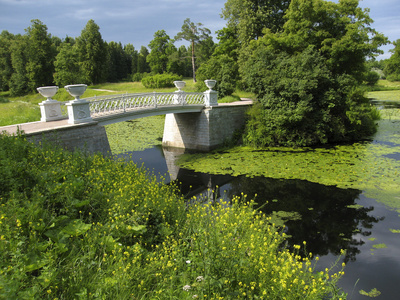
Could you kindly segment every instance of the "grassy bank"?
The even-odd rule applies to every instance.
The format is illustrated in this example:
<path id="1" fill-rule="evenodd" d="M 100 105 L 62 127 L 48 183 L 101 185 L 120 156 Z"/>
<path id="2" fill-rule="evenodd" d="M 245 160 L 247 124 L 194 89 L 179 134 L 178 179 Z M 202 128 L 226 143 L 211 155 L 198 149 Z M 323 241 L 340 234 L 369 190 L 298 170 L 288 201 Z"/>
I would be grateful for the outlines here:
<path id="1" fill-rule="evenodd" d="M 328 269 L 323 272 L 315 272 L 309 256 L 302 257 L 297 253 L 291 253 L 284 247 L 285 235 L 269 221 L 267 217 L 252 209 L 252 202 L 243 197 L 227 203 L 187 205 L 174 187 L 158 184 L 154 177 L 130 163 L 116 162 L 101 156 L 67 152 L 45 145 L 41 149 L 27 142 L 21 137 L 10 137 L 1 135 L 0 140 L 0 206 L 0 299 L 227 299 L 322 299 L 325 295 L 338 300 L 337 280 L 343 273 L 334 274 Z M 295 249 L 302 251 L 305 245 L 297 245 Z"/>

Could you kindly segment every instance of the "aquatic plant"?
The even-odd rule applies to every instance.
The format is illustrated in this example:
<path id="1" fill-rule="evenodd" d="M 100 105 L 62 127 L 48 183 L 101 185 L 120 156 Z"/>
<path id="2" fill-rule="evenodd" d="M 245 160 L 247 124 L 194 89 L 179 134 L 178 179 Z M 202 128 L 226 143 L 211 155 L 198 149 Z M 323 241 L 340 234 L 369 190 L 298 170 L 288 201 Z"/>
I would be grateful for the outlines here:
<path id="1" fill-rule="evenodd" d="M 243 175 L 251 177 L 260 176 L 279 179 L 298 179 L 346 189 L 349 188 L 362 190 L 367 197 L 374 198 L 395 210 L 400 210 L 400 163 L 400 154 L 398 150 L 400 143 L 400 113 L 398 109 L 385 109 L 381 111 L 382 119 L 378 121 L 379 126 L 373 142 L 368 141 L 349 144 L 341 144 L 316 148 L 307 147 L 301 148 L 277 147 L 271 147 L 260 149 L 255 149 L 248 147 L 236 147 L 229 150 L 217 151 L 206 154 L 184 154 L 178 162 L 181 167 L 195 170 L 199 172 L 214 174 L 227 174 L 235 176 Z"/>

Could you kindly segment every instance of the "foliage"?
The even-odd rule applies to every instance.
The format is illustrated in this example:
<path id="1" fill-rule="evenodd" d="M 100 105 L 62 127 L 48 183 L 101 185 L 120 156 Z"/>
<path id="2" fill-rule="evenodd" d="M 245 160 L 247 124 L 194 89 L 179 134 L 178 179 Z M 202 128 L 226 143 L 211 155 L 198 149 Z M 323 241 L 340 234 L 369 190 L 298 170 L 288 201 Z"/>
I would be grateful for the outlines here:
<path id="1" fill-rule="evenodd" d="M 158 30 L 154 35 L 154 39 L 150 42 L 149 47 L 151 50 L 149 54 L 146 59 L 150 66 L 152 72 L 158 74 L 163 73 L 167 71 L 167 67 L 168 59 L 167 49 L 169 46 L 170 41 L 170 37 L 166 34 L 165 30 Z"/>
<path id="2" fill-rule="evenodd" d="M 377 84 L 380 78 L 380 74 L 375 71 L 371 70 L 372 71 L 367 71 L 364 75 L 364 81 L 365 81 L 367 85 L 372 86 Z"/>
<path id="3" fill-rule="evenodd" d="M 353 83 L 350 77 L 345 75 L 336 77 L 327 69 L 324 59 L 311 47 L 299 54 L 290 56 L 285 53 L 273 54 L 264 47 L 258 47 L 246 64 L 246 74 L 244 78 L 253 91 L 259 95 L 259 104 L 252 109 L 245 136 L 245 140 L 248 144 L 258 147 L 267 145 L 274 146 L 282 145 L 289 146 L 305 146 L 357 139 L 373 134 L 376 130 L 368 99 L 353 88 Z"/>
<path id="4" fill-rule="evenodd" d="M 43 24 L 40 20 L 31 20 L 31 26 L 26 29 L 27 35 L 27 56 L 28 58 L 26 68 L 27 76 L 30 90 L 33 91 L 38 87 L 52 85 L 53 81 L 54 66 L 53 65 L 55 57 L 55 50 L 52 44 L 51 36 L 47 33 L 47 26 Z"/>
<path id="5" fill-rule="evenodd" d="M 9 86 L 11 95 L 16 96 L 25 94 L 29 92 L 29 83 L 27 75 L 26 67 L 28 60 L 26 51 L 27 47 L 27 36 L 15 36 L 14 42 L 11 45 L 10 49 L 11 55 L 11 59 L 13 71 L 10 78 L 8 85 Z"/>
<path id="6" fill-rule="evenodd" d="M 389 50 L 392 54 L 390 58 L 385 62 L 385 65 L 384 72 L 388 80 L 393 81 L 399 81 L 400 79 L 400 39 L 394 42 L 393 41 L 394 49 Z"/>
<path id="7" fill-rule="evenodd" d="M 85 27 L 82 31 L 80 36 L 76 40 L 76 44 L 81 72 L 83 73 L 84 83 L 91 84 L 96 84 L 104 81 L 105 76 L 106 72 L 105 63 L 107 55 L 105 42 L 102 39 L 99 26 L 92 19 L 87 22 Z"/>
<path id="8" fill-rule="evenodd" d="M 63 87 L 66 85 L 82 82 L 84 82 L 84 78 L 80 67 L 78 55 L 77 48 L 69 43 L 65 42 L 59 46 L 57 55 L 54 63 L 55 67 L 54 80 L 57 85 Z"/>
<path id="9" fill-rule="evenodd" d="M 195 58 L 196 48 L 198 44 L 204 43 L 204 41 L 210 41 L 212 47 L 213 45 L 212 39 L 210 36 L 211 31 L 207 28 L 202 28 L 203 24 L 201 23 L 197 23 L 191 22 L 190 18 L 185 19 L 180 32 L 175 36 L 175 40 L 179 41 L 183 39 L 191 43 L 191 53 L 192 69 L 193 81 L 196 82 L 196 67 Z M 211 47 L 206 47 L 208 49 Z"/>
<path id="10" fill-rule="evenodd" d="M 266 28 L 273 32 L 277 32 L 281 30 L 284 23 L 284 17 L 285 13 L 288 8 L 291 1 L 287 0 L 266 0 L 262 1 L 250 0 L 227 0 L 223 12 L 223 16 L 228 22 L 228 28 L 233 27 L 237 29 L 239 42 L 246 44 L 252 40 L 256 40 L 263 36 L 263 32 Z"/>
<path id="11" fill-rule="evenodd" d="M 366 57 L 379 53 L 378 47 L 386 42 L 386 38 L 366 25 L 372 22 L 367 12 L 358 7 L 358 0 L 342 1 L 338 3 L 315 0 L 294 0 L 287 11 L 282 32 L 274 33 L 267 30 L 263 38 L 251 43 L 241 53 L 239 64 L 241 74 L 246 84 L 258 97 L 261 105 L 254 109 L 252 117 L 247 127 L 246 141 L 253 146 L 261 147 L 267 145 L 303 146 L 342 141 L 355 140 L 369 136 L 376 130 L 368 101 L 356 87 L 364 78 Z"/>
<path id="12" fill-rule="evenodd" d="M 109 42 L 106 47 L 108 51 L 107 56 L 108 67 L 107 74 L 107 82 L 117 82 L 121 81 L 126 78 L 130 72 L 131 65 L 129 64 L 132 60 L 125 51 L 121 43 Z"/>
<path id="13" fill-rule="evenodd" d="M 212 79 L 217 80 L 217 84 L 215 88 L 218 92 L 218 97 L 223 97 L 231 95 L 235 91 L 238 73 L 238 66 L 236 61 L 232 58 L 227 55 L 221 55 L 217 56 L 212 56 L 208 62 L 204 64 L 198 69 L 197 74 L 197 78 L 199 79 L 198 86 L 198 90 L 205 90 L 206 87 L 203 80 Z"/>
<path id="14" fill-rule="evenodd" d="M 235 91 L 239 77 L 239 70 L 237 62 L 238 56 L 237 50 L 238 48 L 237 35 L 234 29 L 229 28 L 225 28 L 218 32 L 218 36 L 219 42 L 215 49 L 213 54 L 210 59 L 199 67 L 197 74 L 199 80 L 198 85 L 198 90 L 204 90 L 205 88 L 204 80 L 211 79 L 217 80 L 217 84 L 215 88 L 218 92 L 221 98 L 231 95 Z"/>
<path id="15" fill-rule="evenodd" d="M 143 85 L 147 88 L 159 88 L 174 87 L 174 81 L 178 81 L 182 79 L 183 78 L 175 74 L 164 73 L 166 74 L 158 74 L 144 77 L 141 81 Z"/>
<path id="16" fill-rule="evenodd" d="M 41 149 L 21 138 L 2 135 L 0 139 L 0 163 L 2 167 L 0 190 L 0 297 L 8 299 L 46 299 L 105 298 L 126 299 L 134 297 L 141 299 L 204 297 L 216 298 L 221 297 L 231 298 L 256 297 L 263 299 L 290 297 L 306 299 L 320 299 L 327 295 L 339 298 L 334 285 L 344 272 L 332 274 L 331 270 L 315 272 L 309 257 L 300 257 L 297 253 L 301 247 L 296 245 L 294 253 L 282 247 L 285 237 L 265 216 L 252 209 L 253 202 L 242 204 L 246 199 L 234 199 L 231 203 L 186 205 L 173 186 L 158 184 L 153 177 L 131 163 L 113 161 L 98 155 L 91 156 L 76 152 L 72 153 L 43 144 Z"/>
<path id="17" fill-rule="evenodd" d="M 0 103 L 9 103 L 10 101 L 6 98 L 2 96 L 0 96 Z"/>
<path id="18" fill-rule="evenodd" d="M 10 51 L 12 40 L 15 38 L 12 34 L 5 30 L 3 30 L 0 35 L 0 91 L 5 91 L 9 89 L 10 80 L 13 72 L 11 57 L 11 53 Z"/>

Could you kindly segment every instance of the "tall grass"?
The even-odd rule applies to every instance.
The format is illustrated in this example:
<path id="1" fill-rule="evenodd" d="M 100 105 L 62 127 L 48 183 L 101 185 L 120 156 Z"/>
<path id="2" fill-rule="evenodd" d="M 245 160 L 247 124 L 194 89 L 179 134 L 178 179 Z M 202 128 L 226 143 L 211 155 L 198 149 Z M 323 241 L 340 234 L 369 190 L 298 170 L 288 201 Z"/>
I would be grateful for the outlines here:
<path id="1" fill-rule="evenodd" d="M 26 102 L 21 102 L 20 101 L 16 102 L 0 103 L 0 126 L 4 126 L 14 124 L 24 123 L 36 121 L 40 120 L 40 110 L 39 105 Z"/>
<path id="2" fill-rule="evenodd" d="M 89 155 L 77 152 L 71 153 L 45 144 L 41 149 L 27 142 L 24 138 L 0 135 L 0 207 L 0 299 L 288 299 L 323 299 L 327 297 L 337 299 L 344 297 L 335 287 L 343 272 L 335 273 L 328 269 L 322 272 L 315 272 L 309 256 L 303 257 L 284 248 L 286 236 L 269 219 L 252 208 L 253 203 L 244 196 L 228 202 L 212 203 L 191 199 L 198 204 L 187 205 L 174 187 L 157 183 L 155 177 L 131 163 L 116 162 L 98 155 Z M 303 244 L 294 247 L 299 252 Z"/>

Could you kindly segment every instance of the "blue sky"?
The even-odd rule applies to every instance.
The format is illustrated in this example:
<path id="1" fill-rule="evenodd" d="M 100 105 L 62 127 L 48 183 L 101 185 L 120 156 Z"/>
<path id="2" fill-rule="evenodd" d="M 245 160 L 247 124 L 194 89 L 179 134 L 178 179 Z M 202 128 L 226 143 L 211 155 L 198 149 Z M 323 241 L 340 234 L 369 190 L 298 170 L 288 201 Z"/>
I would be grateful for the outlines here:
<path id="1" fill-rule="evenodd" d="M 220 16 L 226 0 L 82 0 L 0 0 L 0 31 L 7 30 L 14 34 L 20 33 L 24 35 L 24 29 L 30 26 L 32 19 L 40 19 L 48 28 L 48 33 L 63 39 L 67 36 L 76 37 L 80 35 L 88 20 L 93 19 L 100 27 L 100 31 L 104 40 L 119 42 L 123 44 L 132 43 L 137 50 L 142 46 L 148 46 L 155 32 L 162 29 L 172 38 L 179 32 L 185 19 L 189 18 L 194 22 L 201 22 L 205 27 L 209 28 L 215 37 L 215 31 L 224 27 L 226 22 Z M 370 15 L 374 21 L 373 27 L 387 36 L 392 42 L 400 38 L 400 0 L 364 0 L 359 2 L 362 8 L 367 7 L 371 9 Z M 381 58 L 389 58 L 388 50 L 393 47 L 389 45 L 382 49 L 387 53 Z"/>

